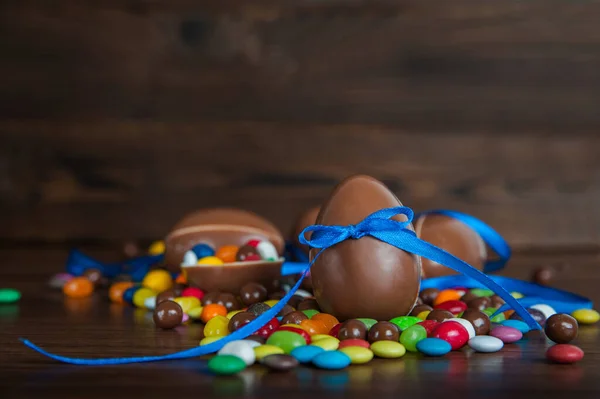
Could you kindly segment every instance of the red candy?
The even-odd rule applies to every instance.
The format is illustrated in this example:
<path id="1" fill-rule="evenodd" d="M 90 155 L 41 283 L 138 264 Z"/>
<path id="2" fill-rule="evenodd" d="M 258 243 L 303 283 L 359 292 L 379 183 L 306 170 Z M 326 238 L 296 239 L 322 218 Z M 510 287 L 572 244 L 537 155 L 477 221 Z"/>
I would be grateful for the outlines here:
<path id="1" fill-rule="evenodd" d="M 249 254 L 245 257 L 244 261 L 259 261 L 263 259 L 257 254 Z"/>
<path id="2" fill-rule="evenodd" d="M 266 339 L 274 332 L 278 329 L 280 325 L 279 321 L 275 318 L 274 318 L 254 333 L 254 335 L 258 335 Z"/>
<path id="3" fill-rule="evenodd" d="M 546 355 L 547 359 L 552 362 L 559 363 L 568 364 L 577 362 L 583 359 L 585 353 L 578 347 L 573 345 L 567 344 L 558 344 L 554 345 L 547 350 Z"/>
<path id="4" fill-rule="evenodd" d="M 422 326 L 426 329 L 428 338 L 429 336 L 430 338 L 433 331 L 440 323 L 434 320 L 424 320 L 421 322 L 417 323 L 417 324 Z"/>
<path id="5" fill-rule="evenodd" d="M 245 244 L 251 246 L 256 248 L 260 242 L 260 240 L 253 239 L 251 240 L 250 240 Z"/>
<path id="6" fill-rule="evenodd" d="M 357 346 L 359 347 L 370 348 L 370 344 L 366 341 L 361 339 L 346 339 L 348 340 L 344 340 L 340 341 L 338 349 L 341 349 L 345 347 Z"/>
<path id="7" fill-rule="evenodd" d="M 300 335 L 305 339 L 307 345 L 311 344 L 311 338 L 309 334 L 304 330 L 301 328 L 297 328 L 289 326 L 282 326 L 277 329 L 277 331 L 287 331 L 299 334 Z"/>
<path id="8" fill-rule="evenodd" d="M 449 311 L 455 316 L 463 312 L 467 309 L 467 305 L 466 303 L 459 300 L 450 300 L 439 304 L 435 306 L 435 309 L 440 309 Z"/>
<path id="9" fill-rule="evenodd" d="M 201 301 L 204 296 L 204 291 L 198 288 L 194 287 L 188 287 L 183 290 L 181 294 L 181 297 L 195 297 L 199 299 Z"/>
<path id="10" fill-rule="evenodd" d="M 452 321 L 447 321 L 440 324 L 434 329 L 432 333 L 432 337 L 441 339 L 451 344 L 452 350 L 457 350 L 461 348 L 468 342 L 469 338 L 468 332 L 460 323 Z"/>
<path id="11" fill-rule="evenodd" d="M 330 330 L 328 334 L 336 338 L 338 337 L 339 331 L 342 325 L 342 323 L 338 323 Z"/>

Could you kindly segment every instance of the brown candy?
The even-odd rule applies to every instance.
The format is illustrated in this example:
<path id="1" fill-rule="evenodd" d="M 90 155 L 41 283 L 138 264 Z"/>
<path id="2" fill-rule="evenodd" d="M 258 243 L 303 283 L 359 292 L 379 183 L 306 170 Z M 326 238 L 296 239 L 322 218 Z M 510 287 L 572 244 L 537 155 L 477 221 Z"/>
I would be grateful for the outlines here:
<path id="1" fill-rule="evenodd" d="M 83 276 L 87 278 L 91 283 L 98 287 L 105 286 L 107 283 L 107 279 L 105 278 L 100 270 L 93 268 L 89 269 L 87 269 L 83 274 Z"/>
<path id="2" fill-rule="evenodd" d="M 295 309 L 289 305 L 286 304 L 279 313 L 278 316 L 282 316 L 280 317 L 286 316 L 286 315 L 295 311 Z"/>
<path id="3" fill-rule="evenodd" d="M 533 308 L 527 308 L 526 310 L 528 311 L 535 321 L 537 321 L 540 326 L 545 326 L 546 320 L 544 313 L 537 309 Z M 509 318 L 509 319 L 522 320 L 521 316 L 519 315 L 515 312 Z"/>
<path id="4" fill-rule="evenodd" d="M 380 321 L 375 324 L 369 329 L 368 336 L 368 341 L 371 343 L 378 341 L 388 340 L 397 342 L 399 339 L 399 331 L 398 327 L 394 324 L 390 322 L 386 321 Z"/>
<path id="5" fill-rule="evenodd" d="M 385 320 L 410 313 L 418 297 L 421 274 L 421 262 L 419 257 L 369 236 L 365 236 L 358 239 L 348 239 L 324 250 L 312 266 L 311 271 L 315 297 L 322 311 L 336 317 L 340 320 L 363 317 Z M 383 183 L 369 176 L 357 175 L 348 178 L 338 184 L 319 212 L 316 224 L 325 225 L 355 225 L 373 213 L 384 208 L 397 207 L 402 205 L 398 199 Z M 391 219 L 402 222 L 407 220 L 405 215 L 396 215 Z M 319 249 L 311 249 L 310 254 L 311 259 L 318 253 Z"/>
<path id="6" fill-rule="evenodd" d="M 172 300 L 178 297 L 173 289 L 168 289 L 164 291 L 163 291 L 157 295 L 156 300 L 156 305 L 157 305 L 164 301 L 168 300 Z"/>
<path id="7" fill-rule="evenodd" d="M 217 291 L 213 291 L 215 292 L 209 292 L 204 295 L 201 301 L 202 306 L 204 306 L 217 303 L 219 299 L 219 297 L 221 293 Z"/>
<path id="8" fill-rule="evenodd" d="M 479 297 L 472 300 L 467 303 L 467 307 L 472 309 L 476 309 L 480 311 L 484 311 L 483 310 L 492 306 L 492 300 L 488 297 Z"/>
<path id="9" fill-rule="evenodd" d="M 552 269 L 548 267 L 541 267 L 536 269 L 533 273 L 532 277 L 532 281 L 539 285 L 550 286 L 554 278 L 554 273 Z"/>
<path id="10" fill-rule="evenodd" d="M 225 306 L 228 312 L 240 309 L 240 305 L 236 297 L 232 293 L 228 293 L 224 292 L 218 295 L 216 303 Z"/>
<path id="11" fill-rule="evenodd" d="M 288 304 L 296 309 L 297 309 L 298 304 L 306 298 L 296 294 L 292 296 L 288 302 Z"/>
<path id="12" fill-rule="evenodd" d="M 274 300 L 279 300 L 285 297 L 285 292 L 281 291 L 277 291 L 279 292 L 275 292 L 271 294 L 270 294 L 268 298 Z"/>
<path id="13" fill-rule="evenodd" d="M 308 318 L 303 312 L 299 311 L 294 311 L 285 315 L 282 319 L 280 324 L 282 325 L 287 324 L 299 324 L 304 320 L 308 319 Z"/>
<path id="14" fill-rule="evenodd" d="M 261 258 L 259 253 L 255 247 L 250 245 L 244 245 L 239 248 L 237 253 L 236 256 L 236 261 L 238 262 L 251 261 L 260 260 Z"/>
<path id="15" fill-rule="evenodd" d="M 267 290 L 262 284 L 251 282 L 244 285 L 240 291 L 240 296 L 243 303 L 247 306 L 249 306 L 255 303 L 264 301 L 267 297 Z"/>
<path id="16" fill-rule="evenodd" d="M 419 296 L 422 300 L 424 304 L 431 306 L 432 306 L 440 291 L 439 289 L 433 288 L 428 288 L 423 290 L 422 290 L 419 295 Z"/>
<path id="17" fill-rule="evenodd" d="M 352 319 L 344 322 L 340 327 L 338 334 L 338 340 L 353 339 L 360 339 L 367 340 L 367 332 L 368 330 L 366 326 L 363 322 L 359 320 Z"/>
<path id="18" fill-rule="evenodd" d="M 491 323 L 488 315 L 478 310 L 474 309 L 467 309 L 462 314 L 461 318 L 466 320 L 470 322 L 473 326 L 475 330 L 476 335 L 485 335 L 489 333 L 491 327 Z"/>
<path id="19" fill-rule="evenodd" d="M 434 320 L 441 323 L 442 322 L 446 320 L 454 318 L 454 315 L 450 312 L 446 310 L 440 309 L 433 309 L 428 315 L 426 319 L 429 320 Z"/>
<path id="20" fill-rule="evenodd" d="M 460 299 L 461 301 L 467 303 L 467 304 L 471 301 L 480 297 L 476 295 L 469 291 L 468 290 Z"/>
<path id="21" fill-rule="evenodd" d="M 136 242 L 132 241 L 129 241 L 124 243 L 123 248 L 123 254 L 128 258 L 132 258 L 140 255 L 141 251 L 139 246 Z"/>
<path id="22" fill-rule="evenodd" d="M 565 344 L 570 342 L 578 336 L 578 323 L 572 316 L 562 313 L 557 313 L 548 318 L 545 325 L 545 332 L 548 338 L 558 344 Z"/>
<path id="23" fill-rule="evenodd" d="M 417 315 L 424 311 L 430 311 L 434 309 L 432 307 L 428 305 L 422 304 L 423 305 L 418 305 L 414 307 L 410 314 L 410 316 L 419 316 Z"/>
<path id="24" fill-rule="evenodd" d="M 308 298 L 303 300 L 299 303 L 298 304 L 296 309 L 301 311 L 314 309 L 315 310 L 320 310 L 318 302 L 314 299 L 312 298 Z"/>
<path id="25" fill-rule="evenodd" d="M 499 308 L 505 304 L 505 302 L 500 296 L 496 295 L 492 295 L 490 298 L 491 302 L 491 306 L 495 308 Z"/>
<path id="26" fill-rule="evenodd" d="M 448 252 L 479 270 L 483 270 L 484 264 L 487 258 L 487 249 L 485 244 L 479 234 L 464 223 L 454 218 L 445 215 L 435 214 L 423 214 L 414 223 L 415 231 L 418 237 L 435 245 Z M 428 278 L 449 275 L 458 273 L 455 271 L 429 259 L 423 257 L 422 261 L 423 277 Z"/>
<path id="27" fill-rule="evenodd" d="M 279 371 L 287 371 L 292 369 L 298 366 L 299 364 L 298 360 L 292 356 L 284 354 L 273 354 L 267 356 L 262 359 L 261 364 L 262 364 L 272 370 Z"/>
<path id="28" fill-rule="evenodd" d="M 163 329 L 171 329 L 176 327 L 182 323 L 183 317 L 183 311 L 180 305 L 173 301 L 167 300 L 157 304 L 157 305 L 153 313 L 153 319 L 156 326 Z"/>
<path id="29" fill-rule="evenodd" d="M 250 312 L 241 312 L 234 315 L 229 321 L 228 328 L 230 332 L 236 331 L 237 329 L 253 320 L 258 316 Z"/>

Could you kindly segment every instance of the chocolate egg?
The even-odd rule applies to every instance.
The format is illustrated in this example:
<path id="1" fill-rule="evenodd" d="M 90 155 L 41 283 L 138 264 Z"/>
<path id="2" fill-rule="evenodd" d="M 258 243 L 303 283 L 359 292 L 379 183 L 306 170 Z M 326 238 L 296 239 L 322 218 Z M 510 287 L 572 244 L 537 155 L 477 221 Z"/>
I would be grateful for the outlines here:
<path id="1" fill-rule="evenodd" d="M 394 317 L 409 314 L 416 302 L 419 292 L 421 272 L 420 258 L 369 236 L 358 239 L 349 239 L 325 250 L 315 262 L 311 269 L 315 297 L 322 311 L 333 315 L 342 321 L 353 318 L 369 317 L 379 320 L 388 320 Z M 357 224 L 372 213 L 384 208 L 401 206 L 400 200 L 381 182 L 371 177 L 363 175 L 355 175 L 339 183 L 320 210 L 316 224 L 327 225 L 342 225 Z M 393 219 L 399 221 L 406 221 L 405 215 L 396 215 Z M 317 253 L 319 249 L 311 249 L 310 254 L 311 260 Z"/>
<path id="2" fill-rule="evenodd" d="M 291 239 L 294 245 L 302 250 L 308 256 L 310 248 L 308 246 L 304 245 L 299 242 L 298 238 L 302 231 L 307 227 L 315 224 L 319 213 L 321 208 L 320 206 L 315 206 L 310 208 L 301 214 L 296 221 L 292 230 Z M 311 234 L 307 234 L 307 238 L 309 238 Z"/>
<path id="3" fill-rule="evenodd" d="M 268 241 L 273 244 L 280 256 L 284 253 L 284 238 L 280 231 L 266 219 L 252 212 L 231 208 L 213 208 L 200 210 L 189 214 L 181 219 L 172 229 L 165 239 L 165 265 L 172 271 L 179 271 L 185 253 L 197 244 L 207 244 L 215 250 L 226 245 L 242 246 L 251 240 Z M 273 281 L 279 279 L 283 257 L 275 261 L 267 261 L 261 260 L 229 263 L 218 266 L 202 265 L 196 266 L 190 265 L 183 268 L 190 282 L 206 291 L 219 291 L 238 292 L 245 283 L 252 282 L 257 282 L 267 286 L 272 286 Z"/>
<path id="4" fill-rule="evenodd" d="M 415 231 L 418 237 L 428 242 L 441 248 L 479 270 L 483 270 L 484 264 L 487 258 L 487 248 L 480 235 L 464 223 L 454 218 L 445 215 L 435 214 L 423 214 L 414 223 Z M 448 275 L 457 274 L 455 271 L 429 259 L 423 258 L 422 265 L 423 277 L 428 278 Z"/>

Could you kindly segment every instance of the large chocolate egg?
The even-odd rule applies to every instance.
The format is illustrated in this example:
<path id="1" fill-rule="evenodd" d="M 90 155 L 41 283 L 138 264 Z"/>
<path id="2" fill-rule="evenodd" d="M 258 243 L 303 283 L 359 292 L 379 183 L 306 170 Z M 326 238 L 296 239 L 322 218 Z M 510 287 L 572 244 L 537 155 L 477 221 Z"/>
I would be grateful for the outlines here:
<path id="1" fill-rule="evenodd" d="M 420 258 L 369 236 L 358 239 L 348 239 L 324 251 L 315 262 L 311 269 L 314 293 L 322 311 L 334 315 L 340 320 L 364 317 L 373 318 L 377 320 L 388 320 L 394 317 L 409 314 L 417 300 L 420 286 L 421 268 Z M 363 175 L 356 175 L 343 180 L 334 190 L 330 197 L 322 207 L 317 219 L 317 224 L 326 225 L 343 225 L 356 224 L 375 211 L 385 208 L 401 206 L 400 200 L 381 182 L 371 177 Z M 393 220 L 406 221 L 405 215 L 396 215 Z M 311 248 L 310 255 L 312 259 L 319 250 Z"/>
<path id="2" fill-rule="evenodd" d="M 485 244 L 479 234 L 462 222 L 454 218 L 445 215 L 437 214 L 424 214 L 417 219 L 414 223 L 415 230 L 418 237 L 448 252 L 472 266 L 482 271 L 487 257 L 487 249 Z M 455 271 L 429 259 L 423 258 L 422 263 L 423 277 L 428 278 L 448 275 L 457 274 Z"/>

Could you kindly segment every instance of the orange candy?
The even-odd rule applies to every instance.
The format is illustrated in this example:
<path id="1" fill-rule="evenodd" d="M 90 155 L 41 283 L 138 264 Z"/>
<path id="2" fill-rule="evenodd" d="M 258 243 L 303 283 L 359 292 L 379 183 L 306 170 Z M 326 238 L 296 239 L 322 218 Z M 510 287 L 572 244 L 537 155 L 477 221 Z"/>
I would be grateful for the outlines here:
<path id="1" fill-rule="evenodd" d="M 204 306 L 200 317 L 203 322 L 206 323 L 213 318 L 217 316 L 226 316 L 228 312 L 226 307 L 222 305 L 218 304 L 211 304 Z"/>
<path id="2" fill-rule="evenodd" d="M 459 300 L 462 296 L 462 292 L 455 290 L 449 289 L 444 290 L 440 291 L 438 295 L 434 301 L 434 307 L 444 302 L 452 300 Z"/>
<path id="3" fill-rule="evenodd" d="M 180 284 L 187 284 L 187 279 L 185 274 L 183 273 L 181 273 L 176 277 L 175 282 L 175 283 Z"/>
<path id="4" fill-rule="evenodd" d="M 63 287 L 64 294 L 72 298 L 82 298 L 90 296 L 94 290 L 94 284 L 89 280 L 85 277 L 75 277 L 67 282 Z"/>
<path id="5" fill-rule="evenodd" d="M 221 259 L 224 263 L 228 263 L 235 262 L 236 260 L 236 255 L 239 249 L 239 247 L 234 245 L 227 245 L 219 248 L 216 252 L 214 256 L 215 256 Z"/>
<path id="6" fill-rule="evenodd" d="M 134 285 L 132 282 L 118 282 L 113 284 L 112 284 L 109 290 L 109 297 L 112 302 L 117 303 L 123 303 L 123 295 L 126 290 Z"/>
<path id="7" fill-rule="evenodd" d="M 326 326 L 322 321 L 310 319 L 306 319 L 301 322 L 300 325 L 303 329 L 307 331 L 311 336 L 317 334 L 327 334 L 329 331 Z"/>
<path id="8" fill-rule="evenodd" d="M 319 321 L 323 323 L 327 329 L 328 333 L 333 327 L 339 323 L 338 319 L 331 315 L 326 313 L 318 313 L 311 317 L 311 320 Z"/>

